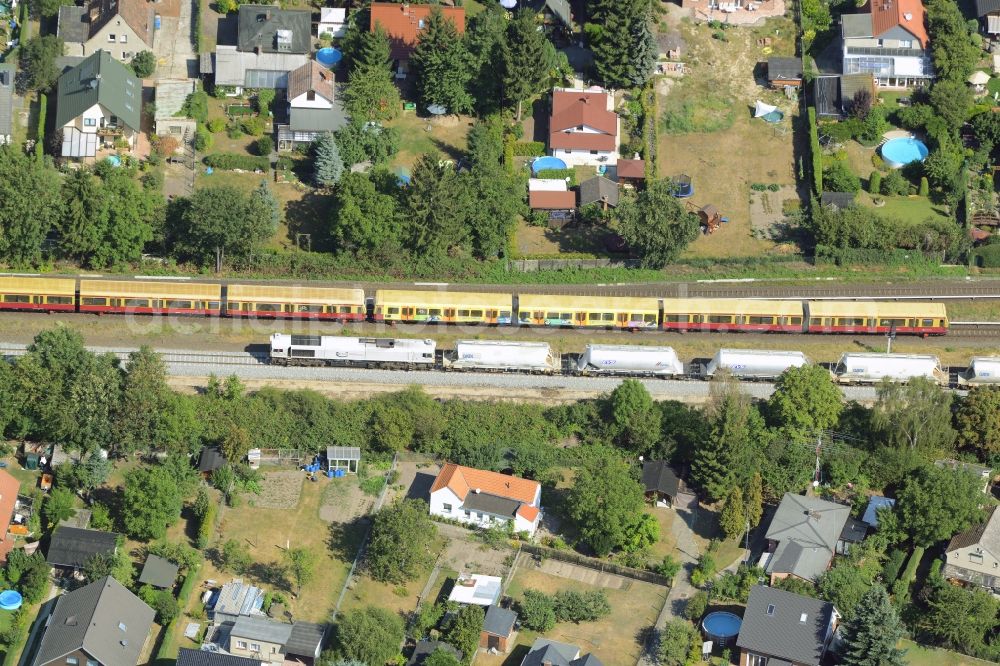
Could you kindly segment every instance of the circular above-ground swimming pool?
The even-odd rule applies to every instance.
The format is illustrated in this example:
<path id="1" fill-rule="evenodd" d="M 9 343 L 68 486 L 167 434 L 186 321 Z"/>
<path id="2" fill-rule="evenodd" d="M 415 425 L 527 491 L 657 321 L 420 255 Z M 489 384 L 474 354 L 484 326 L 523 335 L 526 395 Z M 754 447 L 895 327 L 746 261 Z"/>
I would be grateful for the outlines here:
<path id="1" fill-rule="evenodd" d="M 558 158 L 550 156 L 543 156 L 535 159 L 532 163 L 532 171 L 536 174 L 544 170 L 557 170 L 566 169 L 567 167 L 566 163 L 562 160 Z"/>
<path id="2" fill-rule="evenodd" d="M 922 141 L 913 137 L 903 137 L 890 140 L 881 145 L 882 156 L 886 165 L 893 169 L 897 169 L 913 162 L 922 161 L 928 156 L 928 149 Z"/>
<path id="3" fill-rule="evenodd" d="M 106 157 L 106 161 L 115 167 L 119 167 L 121 164 L 121 158 L 117 155 L 110 155 Z"/>
<path id="4" fill-rule="evenodd" d="M 740 631 L 742 620 L 738 615 L 725 611 L 716 611 L 707 615 L 702 622 L 702 628 L 708 639 L 720 646 L 726 646 L 732 643 Z"/>
<path id="5" fill-rule="evenodd" d="M 16 610 L 22 606 L 22 595 L 14 590 L 6 590 L 0 593 L 0 610 Z"/>
<path id="6" fill-rule="evenodd" d="M 318 50 L 315 57 L 316 61 L 328 68 L 335 66 L 342 58 L 342 54 L 340 50 L 332 47 L 325 47 Z"/>

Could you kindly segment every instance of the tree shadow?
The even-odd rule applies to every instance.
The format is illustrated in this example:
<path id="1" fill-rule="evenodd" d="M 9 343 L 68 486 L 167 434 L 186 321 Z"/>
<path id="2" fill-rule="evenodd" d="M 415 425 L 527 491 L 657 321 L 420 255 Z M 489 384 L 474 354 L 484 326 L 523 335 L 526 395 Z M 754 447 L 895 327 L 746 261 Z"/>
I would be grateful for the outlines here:
<path id="1" fill-rule="evenodd" d="M 461 162 L 465 159 L 466 155 L 465 153 L 454 146 L 435 137 L 431 137 L 431 142 L 435 147 L 438 150 L 449 159 L 454 160 L 456 164 Z"/>
<path id="2" fill-rule="evenodd" d="M 285 218 L 288 229 L 288 239 L 293 246 L 299 246 L 304 249 L 315 251 L 328 251 L 332 249 L 329 240 L 330 217 L 333 204 L 333 196 L 329 194 L 316 192 L 307 192 L 300 198 L 287 201 L 285 208 Z M 307 238 L 300 239 L 299 234 L 308 234 Z"/>
<path id="3" fill-rule="evenodd" d="M 288 579 L 286 570 L 284 566 L 277 562 L 253 562 L 247 572 L 249 576 L 263 583 L 268 584 L 274 587 L 288 592 L 292 592 L 292 587 Z"/>
<path id="4" fill-rule="evenodd" d="M 369 528 L 371 521 L 367 516 L 361 516 L 349 522 L 334 522 L 330 523 L 328 546 L 332 554 L 339 559 L 348 563 L 353 562 L 363 542 Z"/>

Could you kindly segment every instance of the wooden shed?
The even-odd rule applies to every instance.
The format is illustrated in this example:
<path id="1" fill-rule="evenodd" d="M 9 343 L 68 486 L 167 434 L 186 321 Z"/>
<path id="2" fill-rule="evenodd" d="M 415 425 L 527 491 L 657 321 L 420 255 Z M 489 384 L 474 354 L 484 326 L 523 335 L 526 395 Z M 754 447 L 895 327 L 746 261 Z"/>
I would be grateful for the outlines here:
<path id="1" fill-rule="evenodd" d="M 719 227 L 722 222 L 722 218 L 717 208 L 713 204 L 708 204 L 698 210 L 700 224 L 704 229 L 704 233 L 711 234 Z"/>

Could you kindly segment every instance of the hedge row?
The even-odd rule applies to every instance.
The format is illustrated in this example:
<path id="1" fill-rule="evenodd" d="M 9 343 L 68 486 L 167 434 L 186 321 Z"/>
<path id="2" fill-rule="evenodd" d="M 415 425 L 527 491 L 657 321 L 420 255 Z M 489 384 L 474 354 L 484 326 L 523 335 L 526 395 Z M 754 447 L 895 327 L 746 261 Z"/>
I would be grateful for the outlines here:
<path id="1" fill-rule="evenodd" d="M 822 180 L 823 170 L 823 165 L 821 147 L 819 143 L 815 107 L 810 106 L 807 112 L 808 118 L 813 187 L 817 195 L 821 194 L 823 190 Z"/>
<path id="2" fill-rule="evenodd" d="M 214 153 L 207 155 L 204 159 L 204 163 L 213 168 L 223 170 L 233 170 L 240 169 L 248 171 L 253 171 L 257 170 L 266 171 L 270 165 L 269 157 L 265 156 L 255 156 L 227 153 Z"/>
<path id="3" fill-rule="evenodd" d="M 47 113 L 47 95 L 44 93 L 39 93 L 39 110 L 37 128 L 37 139 L 35 145 L 35 155 L 38 160 L 42 160 L 44 156 L 45 130 Z"/>
<path id="4" fill-rule="evenodd" d="M 569 186 L 575 185 L 575 177 L 576 173 L 574 169 L 546 169 L 538 172 L 535 177 L 541 179 L 564 179 L 569 178 Z"/>
<path id="5" fill-rule="evenodd" d="M 545 145 L 543 142 L 531 141 L 525 142 L 515 142 L 514 147 L 514 154 L 518 156 L 538 157 L 546 155 Z"/>
<path id="6" fill-rule="evenodd" d="M 175 638 L 177 625 L 184 617 L 187 605 L 192 592 L 198 580 L 198 573 L 200 564 L 187 571 L 184 581 L 178 593 L 178 605 L 180 612 L 176 618 L 163 628 L 163 636 L 156 654 L 156 661 L 162 663 L 167 660 L 171 661 L 177 658 L 178 650 Z M 212 505 L 205 518 L 214 517 L 214 505 Z"/>
<path id="7" fill-rule="evenodd" d="M 215 526 L 215 522 L 217 514 L 217 503 L 210 503 L 202 519 L 198 529 L 197 542 L 198 549 L 205 549 L 208 545 L 213 535 Z"/>
<path id="8" fill-rule="evenodd" d="M 895 249 L 891 250 L 848 248 L 840 248 L 821 245 L 816 245 L 814 253 L 814 260 L 817 265 L 824 263 L 840 266 L 861 265 L 896 266 L 931 264 L 937 265 L 940 261 L 940 255 L 933 258 L 924 256 L 921 252 L 915 250 Z"/>
<path id="9" fill-rule="evenodd" d="M 915 547 L 910 556 L 905 568 L 898 579 L 892 584 L 892 595 L 897 605 L 902 605 L 908 601 L 910 592 L 910 588 L 916 576 L 916 572 L 925 551 L 924 547 Z"/>
<path id="10" fill-rule="evenodd" d="M 1000 268 L 1000 244 L 992 244 L 976 249 L 973 254 L 975 265 L 982 268 Z"/>

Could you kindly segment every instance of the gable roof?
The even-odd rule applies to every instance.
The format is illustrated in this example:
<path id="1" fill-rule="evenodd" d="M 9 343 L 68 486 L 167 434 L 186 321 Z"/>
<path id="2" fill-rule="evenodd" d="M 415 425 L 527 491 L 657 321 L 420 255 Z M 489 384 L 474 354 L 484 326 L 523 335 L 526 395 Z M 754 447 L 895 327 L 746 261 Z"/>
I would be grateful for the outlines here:
<path id="1" fill-rule="evenodd" d="M 596 176 L 581 183 L 579 187 L 580 201 L 580 205 L 582 206 L 592 203 L 598 203 L 606 200 L 608 205 L 613 206 L 617 206 L 619 202 L 619 191 L 618 184 L 602 176 Z"/>
<path id="2" fill-rule="evenodd" d="M 291 633 L 285 645 L 285 652 L 288 654 L 309 657 L 317 657 L 326 633 L 326 625 L 304 622 L 293 622 Z"/>
<path id="3" fill-rule="evenodd" d="M 310 91 L 312 91 L 332 103 L 334 99 L 334 73 L 313 60 L 310 61 L 289 73 L 287 98 L 291 100 Z"/>
<path id="4" fill-rule="evenodd" d="M 778 546 L 768 563 L 767 568 L 768 573 L 790 573 L 807 580 L 815 580 L 826 568 L 834 554 L 838 539 L 850 514 L 850 507 L 816 498 L 786 493 L 783 498 L 767 530 L 766 539 L 778 542 Z"/>
<path id="5" fill-rule="evenodd" d="M 230 631 L 230 637 L 253 639 L 285 646 L 290 638 L 293 625 L 279 622 L 266 618 L 241 615 L 237 617 Z"/>
<path id="6" fill-rule="evenodd" d="M 373 2 L 370 7 L 370 29 L 373 33 L 379 24 L 387 34 L 390 40 L 391 58 L 397 60 L 407 58 L 419 42 L 418 37 L 422 22 L 427 20 L 433 8 L 439 8 L 445 19 L 450 19 L 455 25 L 459 36 L 465 33 L 465 10 L 461 7 L 452 7 L 436 5 L 380 2 Z"/>
<path id="7" fill-rule="evenodd" d="M 81 649 L 105 666 L 135 666 L 148 636 L 155 612 L 112 577 L 108 576 L 60 597 L 46 628 L 34 664 L 38 666 L 64 658 L 69 653 Z"/>
<path id="8" fill-rule="evenodd" d="M 178 565 L 166 559 L 150 553 L 147 557 L 142 570 L 138 579 L 140 583 L 148 584 L 160 588 L 172 588 L 177 578 L 179 568 Z"/>
<path id="9" fill-rule="evenodd" d="M 756 653 L 775 657 L 799 664 L 819 664 L 825 650 L 826 631 L 835 608 L 831 603 L 769 587 L 757 585 L 751 589 L 737 641 L 737 646 Z"/>
<path id="10" fill-rule="evenodd" d="M 154 14 L 153 4 L 144 0 L 92 0 L 79 7 L 73 5 L 60 7 L 58 16 L 57 33 L 67 43 L 84 43 L 93 37 L 113 19 L 120 17 L 139 37 L 146 45 L 151 47 L 153 42 Z"/>
<path id="11" fill-rule="evenodd" d="M 680 479 L 671 466 L 665 461 L 645 461 L 642 467 L 642 482 L 646 492 L 660 492 L 675 497 L 680 489 Z"/>
<path id="12" fill-rule="evenodd" d="M 21 484 L 6 470 L 0 469 L 0 540 L 5 536 L 9 527 L 10 523 L 17 500 L 17 495 Z M 12 73 L 13 69 L 11 66 L 10 70 Z"/>
<path id="13" fill-rule="evenodd" d="M 131 129 L 136 130 L 140 128 L 141 97 L 141 83 L 129 68 L 113 58 L 108 51 L 99 50 L 62 74 L 57 81 L 56 127 L 61 128 L 95 105 L 100 104 Z"/>
<path id="14" fill-rule="evenodd" d="M 449 644 L 442 641 L 437 641 L 421 640 L 416 643 L 413 653 L 407 662 L 407 666 L 421 666 L 427 658 L 439 648 L 451 654 L 460 661 L 463 656 L 462 652 Z"/>
<path id="15" fill-rule="evenodd" d="M 482 632 L 489 634 L 504 637 L 510 636 L 513 631 L 518 616 L 516 612 L 493 605 L 491 605 L 486 610 Z"/>
<path id="16" fill-rule="evenodd" d="M 110 554 L 114 552 L 117 546 L 118 535 L 114 533 L 71 527 L 61 526 L 56 528 L 51 537 L 46 560 L 50 565 L 66 567 L 82 568 L 88 559 L 97 553 Z"/>
<path id="17" fill-rule="evenodd" d="M 872 36 L 877 37 L 896 27 L 900 27 L 913 35 L 920 43 L 921 47 L 926 47 L 928 43 L 928 36 L 925 25 L 925 11 L 921 0 L 870 0 L 867 8 L 871 13 L 872 19 Z"/>
<path id="18" fill-rule="evenodd" d="M 985 521 L 954 536 L 949 543 L 946 552 L 952 551 L 977 545 L 987 551 L 996 558 L 1000 558 L 1000 513 L 994 505 Z"/>
<path id="19" fill-rule="evenodd" d="M 841 100 L 841 77 L 837 75 L 819 76 L 813 80 L 813 90 L 817 116 L 828 117 L 839 117 L 842 111 Z"/>
<path id="20" fill-rule="evenodd" d="M 528 653 L 521 662 L 521 666 L 542 666 L 542 664 L 550 664 L 554 666 L 568 666 L 579 654 L 579 647 L 544 638 L 537 638 Z"/>
<path id="21" fill-rule="evenodd" d="M 214 652 L 184 648 L 180 648 L 176 662 L 176 666 L 261 666 L 261 660 L 254 659 L 227 654 L 220 652 Z"/>
<path id="22" fill-rule="evenodd" d="M 862 518 L 862 521 L 874 528 L 878 527 L 878 518 L 877 514 L 879 509 L 886 508 L 892 509 L 895 506 L 896 500 L 892 498 L 888 498 L 883 496 L 872 496 L 870 499 Z"/>
<path id="23" fill-rule="evenodd" d="M 216 446 L 204 446 L 200 453 L 198 470 L 201 472 L 212 472 L 224 466 L 227 461 L 220 448 Z"/>
<path id="24" fill-rule="evenodd" d="M 263 53 L 277 53 L 308 54 L 311 47 L 311 13 L 307 11 L 286 10 L 276 6 L 266 5 L 243 5 L 239 7 L 237 44 L 239 51 L 253 51 L 258 48 Z"/>
<path id="25" fill-rule="evenodd" d="M 576 206 L 576 193 L 571 191 L 557 191 L 535 190 L 529 193 L 529 207 L 533 209 L 542 210 L 573 210 Z"/>
<path id="26" fill-rule="evenodd" d="M 618 178 L 645 179 L 645 164 L 644 160 L 638 159 L 618 159 L 616 166 L 616 173 Z"/>
<path id="27" fill-rule="evenodd" d="M 552 101 L 552 112 L 550 120 L 550 149 L 573 149 L 614 150 L 618 126 L 618 115 L 608 110 L 609 96 L 605 91 L 554 90 Z M 584 126 L 594 129 L 598 133 L 570 131 L 580 126 Z"/>
<path id="28" fill-rule="evenodd" d="M 803 76 L 801 59 L 793 57 L 777 56 L 772 56 L 767 59 L 768 81 L 781 80 L 800 80 Z"/>
<path id="29" fill-rule="evenodd" d="M 512 499 L 525 504 L 533 504 L 540 486 L 539 482 L 499 473 L 460 466 L 453 463 L 447 463 L 442 469 L 431 488 L 432 493 L 447 487 L 461 500 L 465 500 L 469 493 L 478 489 L 480 492 L 502 498 Z"/>
<path id="30" fill-rule="evenodd" d="M 979 18 L 991 13 L 1000 11 L 1000 0 L 975 0 L 974 6 L 976 15 Z"/>
<path id="31" fill-rule="evenodd" d="M 567 28 L 572 29 L 572 11 L 568 0 L 545 0 L 541 4 L 541 10 L 547 9 L 550 13 L 561 21 Z"/>
<path id="32" fill-rule="evenodd" d="M 820 199 L 822 207 L 829 207 L 842 210 L 854 205 L 856 194 L 848 192 L 822 192 Z"/>

